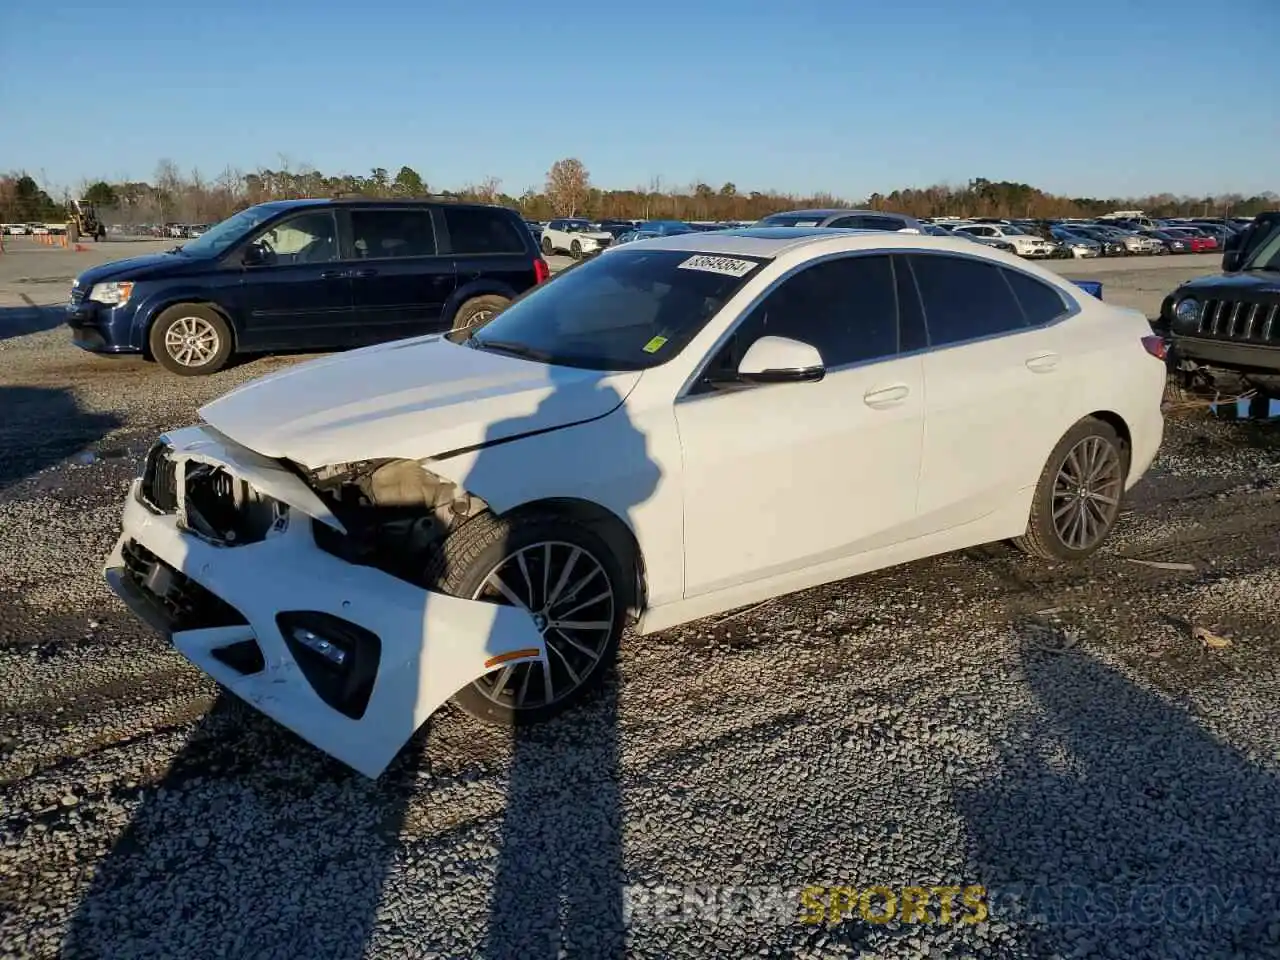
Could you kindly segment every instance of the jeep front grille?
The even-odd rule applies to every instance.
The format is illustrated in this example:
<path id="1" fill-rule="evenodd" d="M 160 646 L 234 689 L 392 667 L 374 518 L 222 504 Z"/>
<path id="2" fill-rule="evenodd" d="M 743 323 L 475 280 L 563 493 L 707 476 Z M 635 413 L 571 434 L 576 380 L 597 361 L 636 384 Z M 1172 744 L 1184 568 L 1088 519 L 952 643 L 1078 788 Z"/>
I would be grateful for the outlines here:
<path id="1" fill-rule="evenodd" d="M 1259 343 L 1280 342 L 1280 304 L 1219 300 L 1207 300 L 1201 313 L 1197 333 L 1202 336 Z"/>

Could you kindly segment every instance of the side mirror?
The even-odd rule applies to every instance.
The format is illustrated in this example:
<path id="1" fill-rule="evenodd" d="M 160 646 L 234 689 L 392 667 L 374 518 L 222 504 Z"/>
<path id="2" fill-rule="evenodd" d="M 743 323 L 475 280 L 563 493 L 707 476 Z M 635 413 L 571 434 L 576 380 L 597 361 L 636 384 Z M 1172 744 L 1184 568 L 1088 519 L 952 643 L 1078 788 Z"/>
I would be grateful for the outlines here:
<path id="1" fill-rule="evenodd" d="M 819 351 L 811 345 L 794 339 L 775 336 L 764 336 L 755 341 L 747 350 L 738 367 L 737 376 L 740 381 L 750 383 L 777 383 L 814 382 L 822 380 L 825 375 L 825 367 Z"/>
<path id="2" fill-rule="evenodd" d="M 258 266 L 266 264 L 269 259 L 266 249 L 258 243 L 253 243 L 246 247 L 243 255 L 242 262 L 245 266 Z"/>
<path id="3" fill-rule="evenodd" d="M 1223 243 L 1222 270 L 1226 272 L 1235 272 L 1239 270 L 1243 261 L 1244 241 L 1248 231 L 1240 231 L 1225 238 Z"/>

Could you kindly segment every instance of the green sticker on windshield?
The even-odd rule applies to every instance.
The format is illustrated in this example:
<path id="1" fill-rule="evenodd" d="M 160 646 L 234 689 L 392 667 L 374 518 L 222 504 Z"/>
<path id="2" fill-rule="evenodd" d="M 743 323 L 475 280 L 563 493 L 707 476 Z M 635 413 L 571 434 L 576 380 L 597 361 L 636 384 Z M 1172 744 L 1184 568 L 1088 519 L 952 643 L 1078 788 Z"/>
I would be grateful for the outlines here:
<path id="1" fill-rule="evenodd" d="M 658 335 L 650 339 L 643 347 L 644 352 L 654 354 L 664 346 L 668 338 Z"/>

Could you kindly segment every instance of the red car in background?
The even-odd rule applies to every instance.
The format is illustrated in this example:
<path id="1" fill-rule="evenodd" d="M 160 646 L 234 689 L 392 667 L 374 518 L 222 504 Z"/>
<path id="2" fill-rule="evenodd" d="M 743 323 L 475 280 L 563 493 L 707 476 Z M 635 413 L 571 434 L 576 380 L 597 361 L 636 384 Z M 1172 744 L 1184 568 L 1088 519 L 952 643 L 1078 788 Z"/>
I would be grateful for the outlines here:
<path id="1" fill-rule="evenodd" d="M 1178 228 L 1168 227 L 1165 232 L 1184 237 L 1187 241 L 1191 253 L 1206 252 L 1213 252 L 1217 250 L 1219 245 L 1215 238 L 1195 228 L 1185 227 Z"/>

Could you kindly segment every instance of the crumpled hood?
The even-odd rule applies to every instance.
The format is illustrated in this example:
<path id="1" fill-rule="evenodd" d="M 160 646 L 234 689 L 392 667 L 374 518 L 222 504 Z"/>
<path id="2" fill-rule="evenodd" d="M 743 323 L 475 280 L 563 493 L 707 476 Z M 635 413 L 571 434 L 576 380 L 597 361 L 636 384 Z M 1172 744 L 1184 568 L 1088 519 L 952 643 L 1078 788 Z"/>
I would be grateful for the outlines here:
<path id="1" fill-rule="evenodd" d="M 550 365 L 470 348 L 434 335 L 373 346 L 308 362 L 251 382 L 200 408 L 202 419 L 233 440 L 267 457 L 286 458 L 311 468 L 357 460 L 387 458 L 423 459 L 494 441 L 564 426 L 604 416 L 619 406 L 641 377 L 640 371 L 614 373 Z"/>

